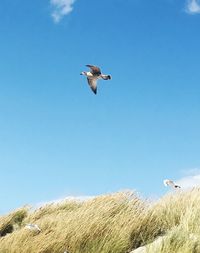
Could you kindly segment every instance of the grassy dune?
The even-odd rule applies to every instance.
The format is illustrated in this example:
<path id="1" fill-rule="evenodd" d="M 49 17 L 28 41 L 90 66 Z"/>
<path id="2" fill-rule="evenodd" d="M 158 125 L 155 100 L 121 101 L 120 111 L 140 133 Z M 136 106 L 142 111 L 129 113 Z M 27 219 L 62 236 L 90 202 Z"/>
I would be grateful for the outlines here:
<path id="1" fill-rule="evenodd" d="M 58 204 L 53 204 L 47 205 L 34 211 L 24 208 L 18 210 L 8 215 L 0 217 L 0 253 L 64 253 L 65 250 L 71 253 L 126 253 L 139 247 L 150 243 L 160 236 L 164 236 L 162 242 L 156 248 L 148 245 L 147 252 L 152 253 L 200 253 L 200 189 L 197 188 L 186 192 L 177 191 L 163 197 L 155 203 L 143 200 L 134 193 L 128 192 L 123 192 L 102 196 L 83 202 L 66 201 Z M 33 223 L 38 225 L 43 230 L 39 233 L 28 230 L 24 227 L 26 223 Z"/>

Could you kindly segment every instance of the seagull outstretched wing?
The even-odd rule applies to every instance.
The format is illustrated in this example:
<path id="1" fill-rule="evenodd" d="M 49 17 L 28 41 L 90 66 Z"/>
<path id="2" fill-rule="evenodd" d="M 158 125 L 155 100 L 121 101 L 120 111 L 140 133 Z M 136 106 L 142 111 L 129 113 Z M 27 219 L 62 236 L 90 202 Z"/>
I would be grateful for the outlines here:
<path id="1" fill-rule="evenodd" d="M 97 79 L 91 78 L 87 78 L 88 83 L 90 87 L 95 94 L 97 93 Z"/>
<path id="2" fill-rule="evenodd" d="M 91 69 L 91 73 L 94 75 L 101 75 L 101 71 L 99 67 L 91 65 L 85 65 Z"/>

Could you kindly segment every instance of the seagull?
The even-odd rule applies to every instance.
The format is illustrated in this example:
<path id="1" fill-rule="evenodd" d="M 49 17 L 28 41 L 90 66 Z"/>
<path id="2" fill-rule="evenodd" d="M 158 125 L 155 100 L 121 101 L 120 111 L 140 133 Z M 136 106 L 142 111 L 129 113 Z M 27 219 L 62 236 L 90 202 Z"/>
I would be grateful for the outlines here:
<path id="1" fill-rule="evenodd" d="M 166 178 L 163 182 L 165 186 L 169 186 L 173 188 L 182 188 L 180 186 L 175 184 L 172 180 L 167 179 Z"/>
<path id="2" fill-rule="evenodd" d="M 87 80 L 90 87 L 95 94 L 97 93 L 97 80 L 100 79 L 107 80 L 111 79 L 111 76 L 109 75 L 102 74 L 100 68 L 96 66 L 90 65 L 85 65 L 90 68 L 90 71 L 88 72 L 84 72 L 86 71 L 81 72 L 81 75 L 83 75 L 87 76 Z"/>
<path id="3" fill-rule="evenodd" d="M 26 224 L 25 228 L 26 228 L 33 231 L 37 232 L 41 232 L 41 229 L 37 226 L 39 225 L 33 224 Z"/>

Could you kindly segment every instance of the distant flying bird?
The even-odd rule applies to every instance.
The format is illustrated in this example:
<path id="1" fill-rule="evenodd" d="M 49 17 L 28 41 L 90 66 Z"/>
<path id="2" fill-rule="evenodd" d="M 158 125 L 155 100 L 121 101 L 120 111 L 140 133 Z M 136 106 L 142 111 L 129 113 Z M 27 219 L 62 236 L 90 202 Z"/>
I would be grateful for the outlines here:
<path id="1" fill-rule="evenodd" d="M 90 87 L 95 94 L 97 93 L 97 80 L 100 79 L 107 80 L 111 79 L 111 76 L 109 75 L 102 74 L 100 68 L 96 66 L 90 65 L 85 65 L 90 68 L 90 71 L 88 72 L 84 72 L 86 71 L 81 72 L 81 75 L 85 75 L 87 78 L 88 83 Z"/>
<path id="2" fill-rule="evenodd" d="M 175 184 L 172 180 L 167 179 L 166 178 L 163 182 L 165 186 L 169 186 L 173 188 L 182 188 L 180 186 Z"/>
<path id="3" fill-rule="evenodd" d="M 26 224 L 25 228 L 26 228 L 33 231 L 37 232 L 41 232 L 41 229 L 37 226 L 39 225 L 33 224 Z"/>

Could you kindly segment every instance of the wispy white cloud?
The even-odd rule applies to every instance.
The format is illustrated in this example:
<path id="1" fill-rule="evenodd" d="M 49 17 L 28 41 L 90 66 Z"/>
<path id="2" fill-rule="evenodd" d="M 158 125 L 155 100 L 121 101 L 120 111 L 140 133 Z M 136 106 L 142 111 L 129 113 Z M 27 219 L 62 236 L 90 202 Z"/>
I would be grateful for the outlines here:
<path id="1" fill-rule="evenodd" d="M 51 15 L 55 23 L 59 23 L 60 21 L 64 16 L 69 14 L 73 9 L 73 5 L 76 0 L 50 0 L 50 4 L 52 5 L 53 9 L 53 11 Z"/>
<path id="2" fill-rule="evenodd" d="M 192 169 L 184 172 L 185 176 L 176 181 L 177 184 L 181 186 L 181 188 L 187 188 L 200 187 L 200 169 L 196 168 L 194 169 Z"/>
<path id="3" fill-rule="evenodd" d="M 186 11 L 187 13 L 192 14 L 197 14 L 199 13 L 200 15 L 200 0 L 187 0 Z"/>

